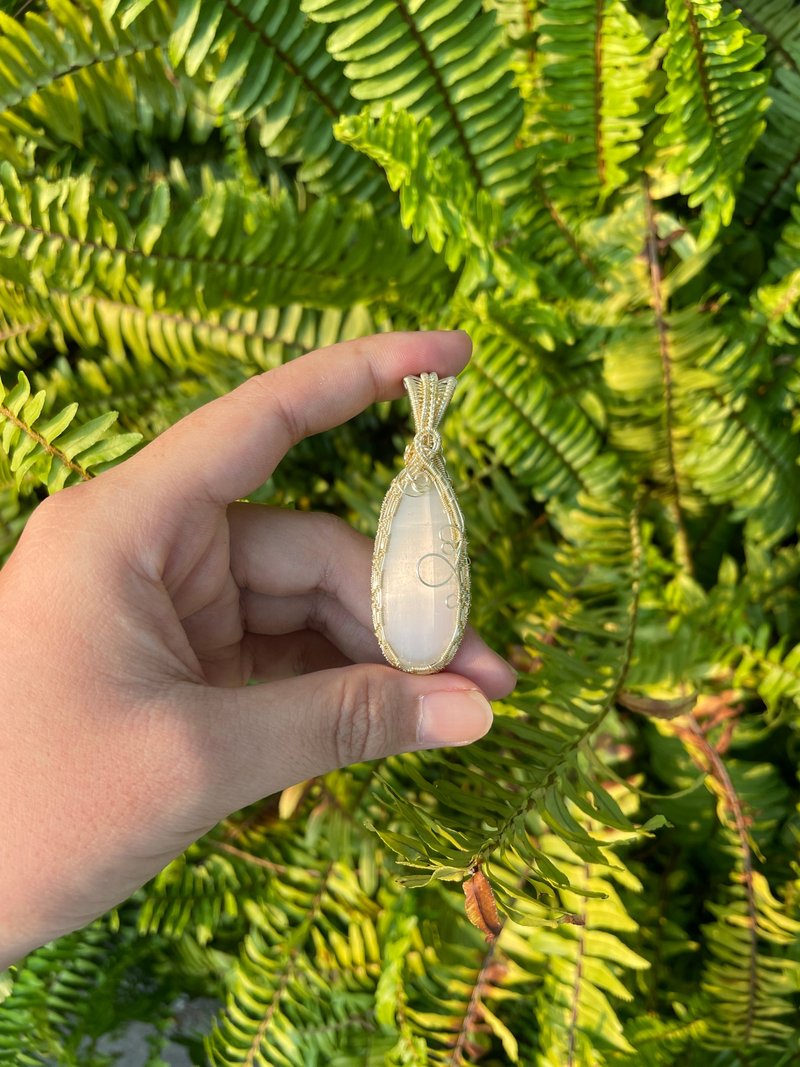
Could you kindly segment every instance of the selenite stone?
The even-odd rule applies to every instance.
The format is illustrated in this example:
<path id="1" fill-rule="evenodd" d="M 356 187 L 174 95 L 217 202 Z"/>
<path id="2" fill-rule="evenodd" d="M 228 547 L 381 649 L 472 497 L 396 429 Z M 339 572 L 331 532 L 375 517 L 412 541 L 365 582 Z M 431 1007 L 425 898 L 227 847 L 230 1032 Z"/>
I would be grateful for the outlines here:
<path id="1" fill-rule="evenodd" d="M 458 629 L 459 611 L 459 584 L 456 563 L 458 531 L 452 528 L 438 489 L 427 477 L 401 496 L 391 521 L 386 555 L 383 563 L 381 589 L 381 611 L 386 641 L 406 666 L 422 667 L 436 662 L 449 646 Z"/>

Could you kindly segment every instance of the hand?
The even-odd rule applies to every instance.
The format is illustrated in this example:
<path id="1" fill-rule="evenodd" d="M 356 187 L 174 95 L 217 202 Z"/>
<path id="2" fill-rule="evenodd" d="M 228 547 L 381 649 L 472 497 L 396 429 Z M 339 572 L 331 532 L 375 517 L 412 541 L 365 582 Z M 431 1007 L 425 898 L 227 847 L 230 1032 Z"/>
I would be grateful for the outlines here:
<path id="1" fill-rule="evenodd" d="M 41 944 L 85 924 L 124 899 L 221 819 L 248 804 L 306 778 L 358 761 L 425 747 L 468 743 L 484 734 L 492 721 L 488 697 L 506 696 L 515 683 L 512 669 L 470 630 L 448 672 L 430 676 L 407 675 L 384 664 L 372 631 L 369 592 L 372 542 L 332 516 L 233 502 L 263 484 L 287 450 L 302 438 L 339 424 L 374 402 L 401 396 L 403 376 L 429 370 L 455 375 L 469 359 L 470 341 L 461 331 L 379 335 L 323 349 L 250 379 L 231 393 L 195 411 L 128 460 L 93 480 L 60 492 L 37 508 L 0 577 L 0 675 L 2 679 L 2 783 L 0 787 L 0 968 Z"/>

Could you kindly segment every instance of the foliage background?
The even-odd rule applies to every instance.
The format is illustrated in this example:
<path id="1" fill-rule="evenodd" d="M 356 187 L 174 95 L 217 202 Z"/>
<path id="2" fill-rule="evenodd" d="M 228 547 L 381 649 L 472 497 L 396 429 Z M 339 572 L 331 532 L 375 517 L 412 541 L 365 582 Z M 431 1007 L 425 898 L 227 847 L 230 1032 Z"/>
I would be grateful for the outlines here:
<path id="1" fill-rule="evenodd" d="M 473 1064 L 766 1067 L 800 1063 L 798 805 L 800 382 L 797 365 L 800 287 L 800 8 L 794 0 L 747 0 L 742 9 L 708 0 L 243 0 L 58 0 L 3 4 L 0 30 L 0 555 L 5 558 L 42 495 L 97 473 L 195 407 L 253 374 L 315 347 L 380 329 L 461 326 L 476 346 L 445 427 L 447 455 L 471 533 L 475 625 L 520 668 L 520 685 L 481 744 L 360 765 L 302 785 L 228 819 L 111 915 L 31 955 L 1 979 L 0 1058 L 5 1064 L 103 1064 L 96 1038 L 137 1017 L 170 1032 L 180 994 L 209 993 L 222 1004 L 210 1038 L 187 1040 L 196 1064 Z M 369 533 L 408 434 L 407 411 L 384 405 L 296 449 L 255 499 L 336 511 Z"/>

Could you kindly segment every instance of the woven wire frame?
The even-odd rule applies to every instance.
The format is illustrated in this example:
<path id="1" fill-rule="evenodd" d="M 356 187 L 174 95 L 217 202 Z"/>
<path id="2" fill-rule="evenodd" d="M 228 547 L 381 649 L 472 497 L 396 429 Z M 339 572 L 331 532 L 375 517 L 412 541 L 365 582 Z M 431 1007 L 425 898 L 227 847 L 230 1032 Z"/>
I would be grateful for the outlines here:
<path id="1" fill-rule="evenodd" d="M 463 516 L 446 470 L 436 429 L 455 386 L 454 378 L 439 380 L 435 373 L 404 379 L 411 401 L 418 432 L 406 451 L 406 466 L 393 480 L 383 500 L 377 528 L 373 554 L 371 586 L 371 603 L 374 630 L 383 655 L 392 666 L 413 674 L 430 674 L 441 670 L 453 659 L 462 641 L 468 618 L 470 605 L 470 575 Z M 429 478 L 433 490 L 439 493 L 450 530 L 454 531 L 455 559 L 451 562 L 457 585 L 457 619 L 452 639 L 444 651 L 433 661 L 423 664 L 412 664 L 399 658 L 385 636 L 382 606 L 383 566 L 388 548 L 391 525 L 399 505 L 408 488 L 423 474 Z"/>

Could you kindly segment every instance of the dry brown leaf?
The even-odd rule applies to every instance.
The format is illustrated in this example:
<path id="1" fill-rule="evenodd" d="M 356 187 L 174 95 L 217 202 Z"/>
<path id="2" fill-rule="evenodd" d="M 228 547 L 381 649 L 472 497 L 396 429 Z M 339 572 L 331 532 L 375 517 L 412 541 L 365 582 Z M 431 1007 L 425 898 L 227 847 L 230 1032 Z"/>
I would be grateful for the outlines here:
<path id="1" fill-rule="evenodd" d="M 463 883 L 466 915 L 473 924 L 486 935 L 486 942 L 494 941 L 502 929 L 502 923 L 499 917 L 492 887 L 482 871 L 478 869 L 471 878 Z"/>

